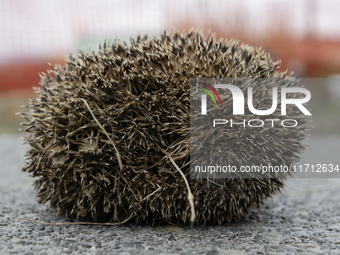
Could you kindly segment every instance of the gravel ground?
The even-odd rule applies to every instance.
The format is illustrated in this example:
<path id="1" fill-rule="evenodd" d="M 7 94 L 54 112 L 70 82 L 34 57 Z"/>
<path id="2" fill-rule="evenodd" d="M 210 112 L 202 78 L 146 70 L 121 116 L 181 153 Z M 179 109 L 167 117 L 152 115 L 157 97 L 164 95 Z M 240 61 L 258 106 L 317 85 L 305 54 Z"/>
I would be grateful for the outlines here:
<path id="1" fill-rule="evenodd" d="M 127 224 L 119 226 L 70 225 L 64 226 L 47 226 L 27 221 L 10 218 L 16 216 L 51 222 L 65 222 L 65 218 L 55 216 L 55 212 L 44 205 L 38 205 L 34 198 L 35 194 L 32 184 L 32 180 L 24 173 L 20 172 L 24 159 L 25 146 L 21 146 L 17 135 L 7 136 L 1 135 L 0 143 L 0 254 L 59 254 L 63 253 L 86 254 L 203 254 L 211 255 L 224 254 L 340 254 L 340 178 L 290 178 L 287 182 L 286 190 L 267 202 L 260 211 L 253 211 L 248 219 L 237 223 L 218 226 L 202 226 L 181 228 L 174 226 L 153 227 L 149 226 L 134 226 Z M 303 156 L 303 161 L 311 163 L 340 163 L 339 156 L 340 137 L 317 137 L 305 142 L 315 147 L 307 151 Z"/>

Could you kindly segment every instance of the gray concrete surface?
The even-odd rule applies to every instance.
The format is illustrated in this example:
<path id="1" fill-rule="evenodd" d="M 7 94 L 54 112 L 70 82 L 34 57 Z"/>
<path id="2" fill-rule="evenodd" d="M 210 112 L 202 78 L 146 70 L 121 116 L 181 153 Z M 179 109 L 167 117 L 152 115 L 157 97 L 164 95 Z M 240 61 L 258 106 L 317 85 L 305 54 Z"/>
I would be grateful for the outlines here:
<path id="1" fill-rule="evenodd" d="M 294 178 L 287 181 L 286 191 L 266 202 L 260 211 L 255 210 L 250 214 L 250 218 L 237 223 L 218 226 L 202 226 L 181 228 L 174 226 L 167 226 L 159 227 L 126 225 L 122 226 L 92 226 L 88 225 L 54 226 L 48 226 L 11 218 L 16 216 L 53 222 L 63 222 L 68 220 L 62 217 L 56 217 L 54 211 L 48 209 L 47 205 L 39 206 L 34 197 L 35 192 L 32 186 L 32 180 L 24 173 L 20 172 L 24 159 L 25 146 L 19 146 L 21 142 L 18 135 L 6 136 L 0 135 L 0 254 L 62 254 L 66 253 L 83 254 L 203 254 L 211 255 L 224 254 L 340 254 L 340 178 Z M 316 163 L 321 160 L 325 163 L 340 163 L 340 137 L 317 137 L 305 142 L 315 147 L 303 154 L 304 162 L 312 161 Z"/>

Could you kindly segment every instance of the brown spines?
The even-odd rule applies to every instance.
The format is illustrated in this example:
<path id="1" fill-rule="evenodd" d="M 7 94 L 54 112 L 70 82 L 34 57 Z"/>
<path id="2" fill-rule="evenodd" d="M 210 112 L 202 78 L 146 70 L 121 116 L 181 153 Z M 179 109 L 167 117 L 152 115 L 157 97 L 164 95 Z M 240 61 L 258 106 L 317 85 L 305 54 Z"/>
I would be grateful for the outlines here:
<path id="1" fill-rule="evenodd" d="M 138 37 L 128 46 L 118 42 L 111 44 L 105 43 L 99 52 L 79 53 L 76 57 L 70 56 L 65 67 L 54 67 L 48 74 L 41 77 L 42 89 L 37 89 L 37 98 L 29 103 L 29 111 L 23 114 L 28 120 L 24 125 L 27 133 L 26 141 L 31 147 L 27 154 L 27 162 L 24 171 L 37 178 L 36 183 L 38 201 L 42 203 L 48 202 L 61 215 L 82 217 L 101 222 L 121 222 L 128 218 L 133 222 L 155 223 L 161 220 L 168 222 L 190 222 L 190 208 L 187 198 L 188 190 L 182 177 L 161 149 L 165 150 L 185 174 L 194 197 L 196 216 L 195 223 L 228 222 L 246 216 L 251 208 L 259 205 L 283 186 L 283 179 L 223 179 L 216 182 L 192 179 L 189 175 L 190 152 L 189 148 L 190 78 L 219 77 L 257 78 L 262 77 L 284 77 L 278 70 L 279 62 L 273 62 L 263 50 L 229 40 L 217 40 L 212 35 L 205 39 L 201 33 L 192 31 L 187 34 L 175 33 L 171 35 L 164 34 L 159 38 Z M 277 143 L 282 151 L 286 144 L 293 154 L 277 154 L 285 161 L 292 161 L 302 147 L 299 142 L 304 136 L 302 128 L 300 133 L 292 134 L 287 131 L 281 130 L 273 136 L 271 143 Z M 235 141 L 232 134 L 230 139 L 239 150 L 229 151 L 238 157 L 252 156 L 258 152 L 258 145 L 249 141 L 249 134 L 241 132 Z M 249 151 L 242 151 L 242 143 L 248 143 Z M 261 142 L 266 143 L 265 136 Z M 119 157 L 123 166 L 121 170 Z"/>

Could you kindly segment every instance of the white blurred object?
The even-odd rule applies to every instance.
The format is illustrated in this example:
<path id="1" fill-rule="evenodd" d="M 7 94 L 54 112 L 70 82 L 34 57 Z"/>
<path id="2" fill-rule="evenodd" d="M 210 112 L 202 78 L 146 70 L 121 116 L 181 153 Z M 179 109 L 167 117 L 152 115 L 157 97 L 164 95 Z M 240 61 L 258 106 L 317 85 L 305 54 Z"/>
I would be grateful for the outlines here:
<path id="1" fill-rule="evenodd" d="M 0 0 L 0 65 L 6 63 L 17 61 L 23 59 L 34 59 L 59 57 L 77 51 L 78 44 L 85 40 L 95 40 L 96 48 L 99 42 L 103 42 L 105 38 L 114 39 L 117 37 L 136 35 L 140 33 L 158 34 L 164 30 L 166 20 L 164 0 L 160 1 L 144 0 L 145 1 L 131 0 L 122 1 L 116 0 L 60 0 L 56 1 L 34 0 L 29 1 L 13 0 Z M 85 43 L 84 49 L 87 50 L 87 44 Z"/>

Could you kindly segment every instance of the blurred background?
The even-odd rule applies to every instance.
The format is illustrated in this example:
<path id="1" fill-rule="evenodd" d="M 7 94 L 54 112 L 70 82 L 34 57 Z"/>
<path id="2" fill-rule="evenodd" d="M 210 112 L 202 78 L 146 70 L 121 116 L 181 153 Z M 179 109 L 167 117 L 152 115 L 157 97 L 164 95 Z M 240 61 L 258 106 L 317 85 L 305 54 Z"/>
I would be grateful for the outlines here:
<path id="1" fill-rule="evenodd" d="M 127 0 L 123 1 L 105 0 L 0 0 L 0 133 L 16 132 L 23 118 L 14 114 L 23 110 L 19 106 L 26 103 L 28 98 L 34 97 L 33 87 L 38 86 L 40 73 L 50 69 L 48 62 L 54 64 L 64 64 L 64 57 L 70 53 L 76 54 L 78 49 L 86 50 L 88 49 L 97 50 L 99 45 L 106 38 L 113 40 L 117 38 L 129 42 L 130 36 L 147 33 L 155 36 L 166 29 L 169 33 L 175 28 L 180 31 L 187 31 L 191 28 L 201 29 L 206 36 L 209 31 L 216 33 L 217 38 L 234 38 L 241 42 L 259 46 L 269 52 L 274 60 L 282 59 L 282 71 L 294 72 L 295 76 L 312 78 L 339 77 L 340 71 L 340 2 L 336 0 L 242 0 L 235 1 L 219 0 Z M 309 86 L 313 98 L 308 105 L 313 115 L 314 134 L 340 134 L 340 85 L 332 78 L 332 82 Z"/>

